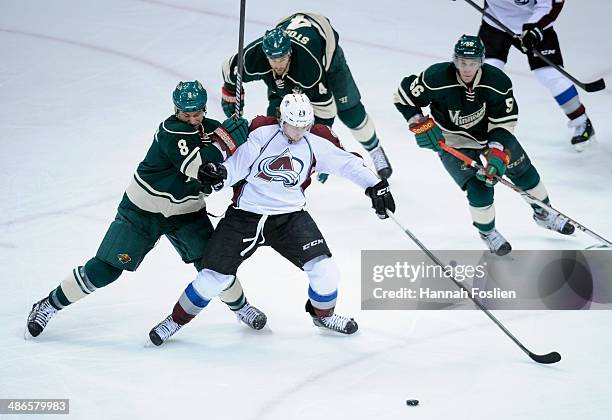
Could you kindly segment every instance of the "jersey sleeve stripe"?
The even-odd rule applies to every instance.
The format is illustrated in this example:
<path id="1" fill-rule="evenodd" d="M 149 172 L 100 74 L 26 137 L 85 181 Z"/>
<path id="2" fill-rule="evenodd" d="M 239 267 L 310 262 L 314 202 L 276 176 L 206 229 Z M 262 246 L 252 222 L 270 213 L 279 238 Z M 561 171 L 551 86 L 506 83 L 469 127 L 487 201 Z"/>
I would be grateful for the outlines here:
<path id="1" fill-rule="evenodd" d="M 199 168 L 201 166 L 202 162 L 201 156 L 199 152 L 201 148 L 197 147 L 185 158 L 181 165 L 180 171 L 186 175 L 192 178 L 197 179 Z"/>
<path id="2" fill-rule="evenodd" d="M 495 129 L 501 128 L 506 130 L 511 133 L 513 133 L 515 127 L 517 122 L 516 118 L 515 120 L 499 123 L 489 123 L 488 126 L 488 130 L 487 130 L 489 133 Z"/>
<path id="3" fill-rule="evenodd" d="M 333 98 L 331 98 L 327 101 L 323 102 L 311 102 L 316 116 L 322 118 L 326 119 L 333 118 L 337 115 L 337 107 L 335 102 Z"/>
<path id="4" fill-rule="evenodd" d="M 518 116 L 516 115 L 508 115 L 510 116 L 499 117 L 501 118 L 496 118 L 488 117 L 488 120 L 493 123 L 499 123 L 508 121 L 512 121 L 512 120 L 516 121 L 518 118 Z"/>
<path id="5" fill-rule="evenodd" d="M 158 191 L 145 182 L 136 172 L 134 175 L 134 179 L 139 186 L 143 189 L 149 194 L 153 196 L 160 197 L 167 199 L 173 203 L 178 204 L 183 203 L 194 200 L 198 200 L 201 196 L 187 196 L 181 199 L 177 199 L 169 193 Z"/>
<path id="6" fill-rule="evenodd" d="M 409 97 L 404 90 L 401 85 L 400 85 L 397 92 L 397 96 L 399 100 L 399 104 L 400 103 L 404 105 L 416 106 Z"/>
<path id="7" fill-rule="evenodd" d="M 235 54 L 231 56 L 223 63 L 222 69 L 222 73 L 224 80 L 224 82 L 231 85 L 236 85 L 235 81 L 231 79 L 232 73 L 231 64 L 235 56 Z"/>
<path id="8" fill-rule="evenodd" d="M 126 194 L 129 200 L 135 205 L 141 209 L 153 213 L 159 213 L 166 217 L 195 212 L 205 207 L 205 194 L 202 193 L 196 196 L 187 196 L 181 199 L 178 199 L 168 193 L 157 191 L 145 182 L 135 173 L 131 181 L 126 190 Z"/>

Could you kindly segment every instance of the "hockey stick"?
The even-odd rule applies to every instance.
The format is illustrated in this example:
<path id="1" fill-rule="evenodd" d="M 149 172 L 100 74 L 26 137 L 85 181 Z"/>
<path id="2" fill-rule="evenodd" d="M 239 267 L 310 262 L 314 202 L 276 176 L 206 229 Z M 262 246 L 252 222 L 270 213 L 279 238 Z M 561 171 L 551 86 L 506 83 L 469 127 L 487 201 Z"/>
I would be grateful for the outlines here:
<path id="1" fill-rule="evenodd" d="M 535 197 L 504 178 L 494 174 L 495 179 L 518 193 L 540 207 L 557 213 L 568 219 L 568 221 L 578 229 L 595 238 L 604 243 L 608 247 L 612 246 L 612 242 L 597 234 L 583 225 Z M 474 160 L 440 140 L 437 142 L 443 150 L 451 154 L 469 166 L 476 169 L 484 171 L 484 167 Z"/>
<path id="2" fill-rule="evenodd" d="M 561 361 L 561 356 L 557 351 L 542 355 L 535 354 L 525 347 L 477 298 L 472 297 L 470 290 L 460 282 L 455 279 L 447 269 L 447 267 L 426 247 L 419 241 L 414 234 L 400 223 L 393 213 L 387 212 L 388 216 L 397 224 L 399 228 L 403 230 L 405 234 L 409 236 L 418 246 L 434 263 L 442 268 L 444 275 L 452 281 L 456 286 L 465 291 L 470 300 L 490 318 L 516 345 L 535 362 L 546 364 L 551 364 Z"/>
<path id="3" fill-rule="evenodd" d="M 553 67 L 581 88 L 587 92 L 594 92 L 602 90 L 606 88 L 605 81 L 601 78 L 592 82 L 584 83 L 575 78 L 564 69 L 551 61 L 545 56 L 537 50 L 533 48 L 533 53 L 551 67 Z M 505 32 L 517 40 L 520 40 L 520 36 L 516 34 L 500 21 L 471 0 L 463 0 L 499 26 Z"/>
<path id="4" fill-rule="evenodd" d="M 242 79 L 244 63 L 244 36 L 245 18 L 246 0 L 240 0 L 240 9 L 239 32 L 238 54 L 237 61 L 236 88 L 236 97 L 234 118 L 238 119 L 241 114 L 242 100 Z"/>

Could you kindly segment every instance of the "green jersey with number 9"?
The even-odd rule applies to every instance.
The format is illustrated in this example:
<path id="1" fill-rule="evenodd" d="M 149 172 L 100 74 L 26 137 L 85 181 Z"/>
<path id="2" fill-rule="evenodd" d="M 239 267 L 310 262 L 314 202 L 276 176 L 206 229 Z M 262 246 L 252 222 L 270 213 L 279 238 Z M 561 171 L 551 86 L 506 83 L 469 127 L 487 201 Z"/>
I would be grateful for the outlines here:
<path id="1" fill-rule="evenodd" d="M 505 140 L 512 134 L 518 118 L 518 108 L 513 93 L 511 81 L 504 72 L 491 65 L 485 64 L 478 70 L 472 82 L 467 86 L 460 78 L 452 61 L 432 65 L 420 74 L 404 78 L 394 96 L 394 104 L 407 121 L 420 112 L 422 107 L 430 106 L 431 114 L 442 130 L 447 144 L 456 148 L 483 149 L 490 140 L 505 144 Z"/>

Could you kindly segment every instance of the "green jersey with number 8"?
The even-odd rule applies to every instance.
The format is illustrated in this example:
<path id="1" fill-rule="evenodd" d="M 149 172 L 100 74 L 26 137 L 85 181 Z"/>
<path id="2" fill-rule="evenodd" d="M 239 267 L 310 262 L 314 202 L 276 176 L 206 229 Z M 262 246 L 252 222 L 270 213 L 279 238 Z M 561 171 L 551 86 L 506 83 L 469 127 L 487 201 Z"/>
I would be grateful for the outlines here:
<path id="1" fill-rule="evenodd" d="M 174 114 L 160 124 L 153 141 L 144 159 L 139 165 L 127 189 L 123 202 L 127 200 L 140 209 L 154 213 L 160 213 L 166 217 L 195 212 L 205 207 L 205 197 L 212 192 L 210 187 L 204 187 L 197 179 L 199 168 L 204 161 L 223 162 L 224 156 L 214 140 L 213 130 L 220 126 L 220 122 L 204 117 L 201 130 L 179 120 Z"/>

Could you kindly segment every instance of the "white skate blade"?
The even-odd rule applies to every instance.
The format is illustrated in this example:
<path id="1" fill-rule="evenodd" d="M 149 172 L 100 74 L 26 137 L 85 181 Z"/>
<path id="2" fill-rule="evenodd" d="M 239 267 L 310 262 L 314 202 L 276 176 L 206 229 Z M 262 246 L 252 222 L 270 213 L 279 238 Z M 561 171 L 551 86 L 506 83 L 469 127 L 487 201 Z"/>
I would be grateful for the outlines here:
<path id="1" fill-rule="evenodd" d="M 242 321 L 236 317 L 236 321 L 239 326 L 240 326 L 241 332 L 245 332 L 250 334 L 250 333 L 259 335 L 273 333 L 273 331 L 270 326 L 270 324 L 267 320 L 263 328 L 257 330 L 246 324 Z"/>
<path id="2" fill-rule="evenodd" d="M 595 135 L 591 137 L 586 141 L 574 144 L 573 145 L 574 148 L 576 152 L 580 153 L 584 151 L 590 147 L 593 143 L 595 140 Z"/>
<path id="3" fill-rule="evenodd" d="M 589 246 L 585 248 L 586 250 L 595 249 L 610 249 L 611 247 L 605 244 L 596 244 Z"/>
<path id="4" fill-rule="evenodd" d="M 580 153 L 584 151 L 588 148 L 591 141 L 590 139 L 589 141 L 578 143 L 573 145 L 576 152 Z"/>
<path id="5" fill-rule="evenodd" d="M 26 326 L 24 330 L 24 340 L 28 341 L 29 340 L 34 338 L 29 332 L 29 331 L 26 324 Z"/>
<path id="6" fill-rule="evenodd" d="M 143 343 L 143 347 L 146 348 L 159 348 L 163 346 L 157 346 L 149 339 L 147 339 L 147 341 Z"/>

